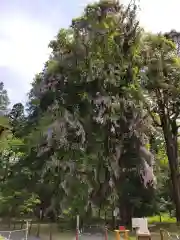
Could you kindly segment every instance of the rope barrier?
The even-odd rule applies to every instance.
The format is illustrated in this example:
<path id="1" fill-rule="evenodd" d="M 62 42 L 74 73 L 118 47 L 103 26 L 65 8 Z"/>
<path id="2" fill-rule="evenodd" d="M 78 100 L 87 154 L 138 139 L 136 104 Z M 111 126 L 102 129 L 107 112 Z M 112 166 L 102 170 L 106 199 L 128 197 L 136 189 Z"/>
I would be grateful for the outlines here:
<path id="1" fill-rule="evenodd" d="M 0 231 L 0 233 L 6 233 L 13 232 L 17 232 L 26 231 L 28 229 L 26 228 L 24 229 L 18 230 L 6 231 L 8 230 L 4 231 Z"/>
<path id="2" fill-rule="evenodd" d="M 28 234 L 28 221 L 27 224 L 26 228 L 22 229 L 12 230 L 7 231 L 9 230 L 4 231 L 0 231 L 0 236 L 2 236 L 3 238 L 3 233 L 4 234 L 8 233 L 8 237 L 4 237 L 4 238 L 8 240 L 10 240 L 10 238 L 12 234 L 17 232 L 21 232 L 25 231 L 25 240 L 27 240 Z"/>
<path id="3" fill-rule="evenodd" d="M 83 235 L 85 238 L 85 236 L 91 234 L 89 235 L 94 235 L 95 233 L 95 235 L 99 233 L 102 235 L 104 240 L 109 240 L 109 234 L 114 235 L 115 233 L 114 231 L 107 228 L 107 226 L 93 225 L 84 225 L 83 229 L 82 230 L 81 232 L 79 229 L 76 229 L 76 234 L 75 239 L 78 240 L 83 239 Z M 96 230 L 94 231 L 93 232 L 93 227 Z"/>

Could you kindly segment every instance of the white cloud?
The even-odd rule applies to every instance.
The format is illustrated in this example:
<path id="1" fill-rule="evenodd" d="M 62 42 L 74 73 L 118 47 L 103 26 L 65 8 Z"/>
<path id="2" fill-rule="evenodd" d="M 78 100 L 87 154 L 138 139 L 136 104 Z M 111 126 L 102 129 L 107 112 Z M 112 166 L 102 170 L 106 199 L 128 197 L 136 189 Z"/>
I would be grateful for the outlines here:
<path id="1" fill-rule="evenodd" d="M 13 104 L 15 101 L 22 101 L 26 99 L 26 95 L 30 88 L 34 75 L 42 70 L 44 62 L 48 59 L 48 56 L 50 52 L 48 48 L 49 41 L 53 38 L 53 33 L 51 29 L 44 25 L 27 18 L 26 17 L 12 16 L 12 18 L 7 18 L 1 19 L 0 34 L 4 37 L 0 39 L 0 67 L 5 67 L 14 73 L 14 78 L 6 80 L 7 79 L 2 79 L 7 87 L 8 87 L 8 94 Z M 11 83 L 7 85 L 6 81 Z"/>
<path id="2" fill-rule="evenodd" d="M 0 39 L 0 66 L 8 67 L 19 74 L 26 78 L 22 84 L 26 88 L 32 80 L 33 76 L 42 69 L 44 63 L 48 58 L 49 51 L 48 48 L 48 44 L 53 35 L 52 31 L 45 26 L 37 23 L 32 20 L 24 18 L 15 17 L 1 20 L 0 31 L 4 38 Z"/>
<path id="3" fill-rule="evenodd" d="M 180 25 L 178 20 L 180 5 L 180 1 L 178 0 L 170 0 L 172 1 L 164 0 L 140 0 L 140 5 L 141 9 L 140 16 L 140 22 L 143 27 L 145 27 L 146 30 L 154 32 L 164 32 L 172 30 L 170 29 L 175 29 L 176 31 L 180 31 Z"/>
<path id="4" fill-rule="evenodd" d="M 40 67 L 42 67 L 42 63 L 47 57 L 49 40 L 52 38 L 52 32 L 49 31 L 49 29 L 42 25 L 38 26 L 36 22 L 31 21 L 24 19 L 12 19 L 7 21 L 5 19 L 4 24 L 6 29 L 3 32 L 5 33 L 6 39 L 0 42 L 1 51 L 0 58 L 1 64 L 7 65 L 14 69 L 18 71 L 23 71 L 28 72 L 40 70 Z M 3 24 L 1 21 L 1 27 Z"/>

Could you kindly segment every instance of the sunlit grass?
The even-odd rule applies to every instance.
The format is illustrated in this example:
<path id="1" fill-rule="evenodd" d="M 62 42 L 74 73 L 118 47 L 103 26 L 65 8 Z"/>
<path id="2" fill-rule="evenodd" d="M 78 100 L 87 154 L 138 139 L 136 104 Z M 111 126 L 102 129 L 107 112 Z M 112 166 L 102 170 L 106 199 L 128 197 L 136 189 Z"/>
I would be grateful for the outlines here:
<path id="1" fill-rule="evenodd" d="M 159 222 L 164 223 L 176 223 L 176 218 L 174 217 L 170 217 L 169 214 L 165 214 L 161 215 L 161 217 L 156 215 L 157 216 L 154 216 L 148 217 L 148 222 L 149 224 L 154 223 L 161 223 Z"/>

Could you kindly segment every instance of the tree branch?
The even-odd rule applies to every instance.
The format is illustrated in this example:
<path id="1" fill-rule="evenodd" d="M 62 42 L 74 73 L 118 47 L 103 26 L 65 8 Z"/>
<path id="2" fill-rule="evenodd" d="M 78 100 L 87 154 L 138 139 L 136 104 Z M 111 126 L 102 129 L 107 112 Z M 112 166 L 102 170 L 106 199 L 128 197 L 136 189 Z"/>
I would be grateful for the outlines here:
<path id="1" fill-rule="evenodd" d="M 155 117 L 150 109 L 147 109 L 148 112 L 154 123 L 157 127 L 162 127 L 162 123 L 161 125 L 157 120 L 156 118 L 155 120 Z"/>

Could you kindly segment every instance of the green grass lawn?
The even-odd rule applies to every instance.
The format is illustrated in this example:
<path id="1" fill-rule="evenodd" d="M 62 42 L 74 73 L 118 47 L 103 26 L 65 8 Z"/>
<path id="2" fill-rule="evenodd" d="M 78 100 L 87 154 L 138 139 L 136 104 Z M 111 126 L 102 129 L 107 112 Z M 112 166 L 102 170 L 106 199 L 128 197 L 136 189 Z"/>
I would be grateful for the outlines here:
<path id="1" fill-rule="evenodd" d="M 169 214 L 162 214 L 161 219 L 160 216 L 154 216 L 148 217 L 148 223 L 151 223 L 149 224 L 154 223 L 160 223 L 160 221 L 163 223 L 176 223 L 176 218 L 174 217 L 170 217 Z"/>

